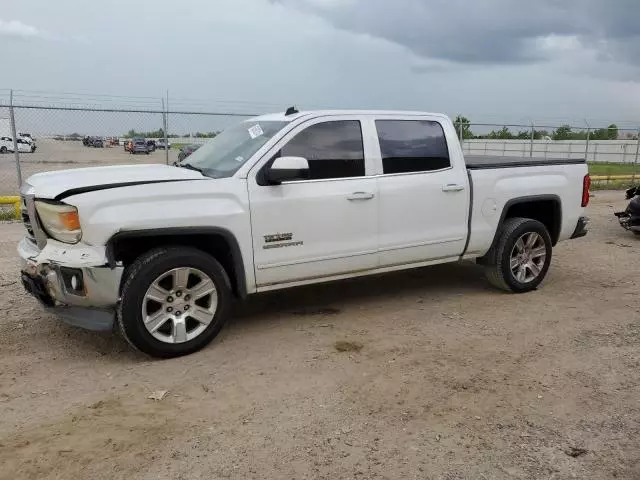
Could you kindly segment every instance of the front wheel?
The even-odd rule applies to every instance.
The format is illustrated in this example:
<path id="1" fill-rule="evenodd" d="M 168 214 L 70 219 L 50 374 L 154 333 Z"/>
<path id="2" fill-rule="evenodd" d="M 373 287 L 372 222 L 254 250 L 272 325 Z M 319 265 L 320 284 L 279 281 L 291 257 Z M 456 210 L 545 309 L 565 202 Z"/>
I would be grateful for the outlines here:
<path id="1" fill-rule="evenodd" d="M 524 218 L 509 218 L 503 225 L 497 243 L 486 256 L 485 271 L 486 277 L 492 285 L 503 290 L 515 293 L 523 293 L 536 289 L 540 283 L 544 280 L 550 265 L 552 253 L 552 242 L 548 231 L 544 224 L 536 220 Z"/>
<path id="2" fill-rule="evenodd" d="M 4 154 L 7 153 L 7 148 L 6 146 L 2 146 L 1 148 L 0 146 L 0 154 Z"/>
<path id="3" fill-rule="evenodd" d="M 129 267 L 123 288 L 118 313 L 118 322 L 122 333 L 129 343 L 143 352 L 155 357 L 168 358 L 190 354 L 206 346 L 220 331 L 227 317 L 232 301 L 232 293 L 228 275 L 216 259 L 197 249 L 185 247 L 157 248 L 144 254 Z"/>

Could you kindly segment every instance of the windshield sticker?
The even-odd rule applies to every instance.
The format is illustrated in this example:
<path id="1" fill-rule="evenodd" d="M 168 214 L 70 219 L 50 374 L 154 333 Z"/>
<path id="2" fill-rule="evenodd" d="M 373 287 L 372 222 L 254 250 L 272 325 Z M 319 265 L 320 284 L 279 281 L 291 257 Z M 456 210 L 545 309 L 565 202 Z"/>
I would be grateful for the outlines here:
<path id="1" fill-rule="evenodd" d="M 248 129 L 248 132 L 252 140 L 258 137 L 263 135 L 264 133 L 260 125 L 256 124 Z"/>

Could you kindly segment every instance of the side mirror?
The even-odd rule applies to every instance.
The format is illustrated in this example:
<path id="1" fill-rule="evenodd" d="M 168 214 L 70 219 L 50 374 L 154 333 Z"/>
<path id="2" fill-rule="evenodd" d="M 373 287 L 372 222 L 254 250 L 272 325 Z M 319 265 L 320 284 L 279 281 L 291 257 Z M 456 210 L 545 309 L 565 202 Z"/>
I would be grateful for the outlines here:
<path id="1" fill-rule="evenodd" d="M 301 180 L 308 179 L 309 175 L 309 165 L 307 159 L 302 157 L 288 156 L 284 156 L 275 159 L 273 163 L 266 172 L 266 177 L 269 183 L 276 185 L 286 181 Z"/>

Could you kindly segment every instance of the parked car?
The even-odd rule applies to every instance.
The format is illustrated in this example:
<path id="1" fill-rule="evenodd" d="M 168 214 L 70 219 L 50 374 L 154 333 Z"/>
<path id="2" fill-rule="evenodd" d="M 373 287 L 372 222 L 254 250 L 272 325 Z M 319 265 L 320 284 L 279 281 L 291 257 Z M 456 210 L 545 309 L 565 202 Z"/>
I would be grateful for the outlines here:
<path id="1" fill-rule="evenodd" d="M 129 147 L 129 151 L 131 154 L 142 153 L 149 154 L 150 152 L 149 148 L 145 139 L 134 139 Z"/>
<path id="2" fill-rule="evenodd" d="M 160 139 L 156 141 L 156 148 L 160 149 L 171 148 L 171 143 L 167 140 L 166 146 L 164 139 Z"/>
<path id="3" fill-rule="evenodd" d="M 181 147 L 178 156 L 178 162 L 182 161 L 198 149 L 202 145 L 192 144 L 191 144 Z"/>
<path id="4" fill-rule="evenodd" d="M 188 354 L 205 346 L 217 335 L 230 313 L 234 297 L 314 283 L 462 260 L 474 260 L 484 267 L 490 284 L 516 294 L 536 289 L 548 273 L 554 244 L 587 234 L 588 221 L 583 212 L 589 201 L 589 177 L 585 159 L 514 158 L 498 156 L 464 157 L 452 121 L 444 115 L 412 112 L 332 111 L 289 113 L 252 118 L 222 132 L 182 162 L 182 168 L 163 165 L 114 166 L 42 173 L 30 177 L 22 187 L 27 234 L 19 243 L 23 286 L 45 306 L 73 324 L 96 330 L 110 330 L 116 325 L 132 345 L 152 356 L 171 357 Z"/>
<path id="5" fill-rule="evenodd" d="M 93 139 L 92 143 L 91 147 L 92 146 L 95 148 L 103 148 L 104 146 L 104 142 L 102 138 L 97 137 Z"/>
<path id="6" fill-rule="evenodd" d="M 0 137 L 0 154 L 3 154 L 14 151 L 14 148 L 12 140 L 10 137 Z"/>
<path id="7" fill-rule="evenodd" d="M 82 142 L 84 146 L 88 146 L 92 145 L 93 141 L 93 137 L 88 136 L 84 136 Z"/>
<path id="8" fill-rule="evenodd" d="M 18 133 L 17 136 L 20 137 L 21 137 L 27 140 L 31 143 L 33 143 L 36 141 L 30 133 Z"/>
<path id="9" fill-rule="evenodd" d="M 28 141 L 21 138 L 17 138 L 18 153 L 33 153 L 37 149 L 36 145 L 28 142 Z M 0 153 L 5 153 L 14 152 L 14 146 L 12 137 L 0 137 Z"/>
<path id="10" fill-rule="evenodd" d="M 147 140 L 147 143 L 146 141 L 148 151 L 152 152 L 156 150 L 157 146 L 156 141 L 152 140 Z"/>

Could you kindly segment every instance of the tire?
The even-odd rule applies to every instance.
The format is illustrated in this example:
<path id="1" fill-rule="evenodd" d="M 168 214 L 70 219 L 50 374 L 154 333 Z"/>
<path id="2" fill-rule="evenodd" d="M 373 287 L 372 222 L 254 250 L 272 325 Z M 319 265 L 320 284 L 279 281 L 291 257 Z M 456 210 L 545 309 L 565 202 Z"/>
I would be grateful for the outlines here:
<path id="1" fill-rule="evenodd" d="M 201 349 L 211 342 L 220 331 L 228 317 L 233 300 L 233 295 L 228 275 L 218 261 L 211 256 L 197 249 L 188 247 L 168 247 L 151 250 L 139 257 L 127 270 L 121 294 L 121 301 L 118 307 L 118 323 L 121 333 L 132 346 L 149 355 L 160 358 L 171 358 L 190 354 Z M 182 292 L 176 290 L 179 279 L 170 272 L 183 271 L 189 271 L 183 283 L 188 284 L 199 275 L 206 277 L 215 287 L 209 297 L 209 305 L 197 304 L 200 298 L 196 299 L 199 282 Z M 189 313 L 206 310 L 212 317 L 209 324 L 199 322 L 188 314 L 185 307 L 189 298 L 189 292 L 194 293 Z M 148 316 L 148 324 L 153 324 L 155 319 L 156 331 L 152 333 L 145 324 L 144 315 Z M 152 286 L 167 281 L 172 285 L 162 284 L 162 289 L 151 292 Z M 163 302 L 172 302 L 160 304 L 153 299 L 149 299 L 149 295 L 161 298 Z M 150 307 L 155 308 L 156 303 L 161 307 L 150 313 Z M 164 299 L 164 293 L 174 297 Z M 169 314 L 172 305 L 176 310 Z M 184 312 L 176 311 L 184 307 Z"/>
<path id="2" fill-rule="evenodd" d="M 0 146 L 0 154 L 4 154 L 7 153 L 7 149 L 6 146 L 2 146 L 1 148 Z"/>
<path id="3" fill-rule="evenodd" d="M 552 254 L 552 242 L 548 231 L 544 224 L 536 220 L 524 218 L 510 218 L 505 221 L 502 227 L 496 243 L 485 257 L 485 275 L 491 285 L 505 291 L 515 293 L 523 293 L 535 290 L 544 279 L 550 266 Z M 535 242 L 530 248 L 525 242 L 535 238 Z M 523 243 L 515 245 L 522 238 Z M 517 275 L 514 270 L 518 271 Z"/>

